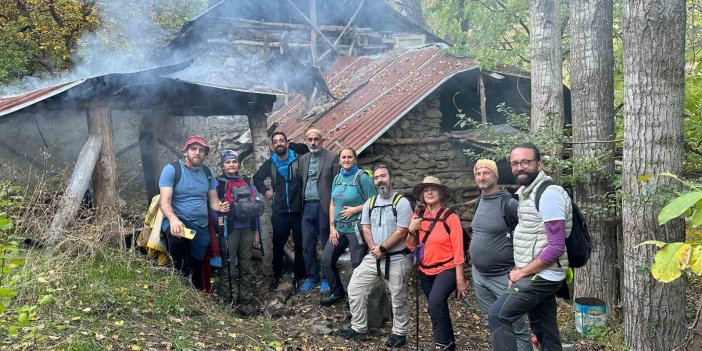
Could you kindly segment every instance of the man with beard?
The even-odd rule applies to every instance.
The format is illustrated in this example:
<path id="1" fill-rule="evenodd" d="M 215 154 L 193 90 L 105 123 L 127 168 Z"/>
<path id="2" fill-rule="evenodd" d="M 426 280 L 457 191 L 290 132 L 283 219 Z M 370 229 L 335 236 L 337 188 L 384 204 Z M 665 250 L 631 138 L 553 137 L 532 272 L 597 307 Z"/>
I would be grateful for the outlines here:
<path id="1" fill-rule="evenodd" d="M 284 248 L 292 230 L 294 248 L 294 269 L 293 288 L 297 287 L 297 283 L 306 277 L 303 256 L 303 251 L 300 213 L 302 208 L 300 171 L 299 170 L 299 160 L 294 152 L 288 149 L 288 141 L 286 135 L 281 132 L 274 132 L 271 137 L 272 147 L 274 151 L 273 155 L 263 163 L 253 177 L 254 184 L 258 192 L 264 194 L 268 199 L 272 199 L 272 209 L 271 222 L 273 229 L 273 278 L 269 285 L 269 291 L 275 291 L 279 285 L 283 272 Z M 267 187 L 264 182 L 266 178 L 270 178 L 271 189 Z"/>
<path id="2" fill-rule="evenodd" d="M 370 251 L 363 259 L 360 265 L 354 269 L 348 288 L 349 305 L 352 316 L 351 327 L 339 331 L 338 335 L 347 339 L 359 341 L 367 340 L 367 303 L 370 292 L 377 279 L 383 279 L 391 294 L 393 317 L 392 335 L 387 339 L 385 345 L 390 348 L 400 347 L 405 344 L 409 321 L 409 307 L 407 303 L 407 282 L 413 266 L 405 242 L 412 216 L 412 209 L 409 201 L 401 195 L 395 192 L 392 185 L 392 173 L 386 165 L 376 165 L 373 178 L 379 194 L 368 199 L 364 205 L 361 220 L 364 238 Z"/>
<path id="3" fill-rule="evenodd" d="M 205 291 L 209 285 L 209 270 L 203 265 L 207 248 L 210 242 L 209 219 L 208 209 L 220 212 L 227 212 L 230 205 L 226 202 L 220 202 L 216 191 L 217 183 L 211 172 L 202 162 L 210 150 L 207 141 L 199 135 L 192 135 L 185 140 L 182 149 L 184 158 L 176 163 L 166 165 L 162 171 L 159 181 L 160 193 L 160 207 L 166 219 L 163 223 L 162 228 L 167 234 L 167 246 L 175 267 L 186 277 L 192 271 L 192 282 L 195 287 Z M 194 237 L 189 240 L 183 237 L 187 235 L 185 228 L 196 231 Z"/>
<path id="4" fill-rule="evenodd" d="M 469 251 L 472 265 L 472 277 L 475 294 L 479 302 L 480 309 L 486 322 L 490 306 L 507 290 L 509 272 L 514 266 L 512 232 L 517 222 L 517 215 L 518 201 L 506 190 L 499 187 L 497 183 L 499 173 L 495 162 L 487 159 L 481 159 L 475 163 L 473 171 L 476 183 L 481 191 L 481 195 L 477 202 L 471 225 L 473 233 Z M 532 351 L 532 347 L 528 330 L 522 314 L 513 324 L 517 339 L 517 351 Z"/>
<path id="5" fill-rule="evenodd" d="M 544 190 L 537 208 L 535 201 L 536 191 L 543 182 L 552 180 L 543 172 L 544 164 L 535 145 L 528 143 L 515 146 L 510 153 L 510 163 L 513 175 L 521 186 L 517 193 L 519 197 L 519 222 L 513 234 L 513 241 L 515 268 L 509 272 L 507 291 L 490 306 L 489 317 L 492 349 L 498 351 L 517 349 L 517 342 L 512 324 L 524 314 L 528 313 L 531 328 L 542 346 L 542 350 L 562 350 L 557 323 L 557 306 L 555 297 L 565 278 L 568 267 L 568 259 L 565 244 L 565 240 L 572 228 L 572 207 L 569 196 L 562 187 L 553 184 Z"/>
<path id="6" fill-rule="evenodd" d="M 324 248 L 329 238 L 330 233 L 329 220 L 329 209 L 333 179 L 339 172 L 338 158 L 336 154 L 323 148 L 323 135 L 320 129 L 313 129 L 307 131 L 305 140 L 310 152 L 300 157 L 300 166 L 303 188 L 302 192 L 304 201 L 302 219 L 303 247 L 304 259 L 307 277 L 299 289 L 300 293 L 309 293 L 316 285 L 320 285 L 320 292 L 324 294 L 330 291 L 327 279 L 320 279 L 319 267 L 317 255 L 317 243 L 319 239 L 322 248 Z"/>

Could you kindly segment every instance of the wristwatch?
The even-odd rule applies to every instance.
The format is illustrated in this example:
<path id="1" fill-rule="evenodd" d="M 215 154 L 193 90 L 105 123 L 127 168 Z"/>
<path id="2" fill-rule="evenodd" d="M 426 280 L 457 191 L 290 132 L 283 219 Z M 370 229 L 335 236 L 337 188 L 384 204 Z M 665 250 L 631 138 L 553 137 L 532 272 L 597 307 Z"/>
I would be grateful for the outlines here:
<path id="1" fill-rule="evenodd" d="M 385 247 L 381 244 L 379 247 L 380 252 L 384 254 L 387 253 L 387 248 Z"/>

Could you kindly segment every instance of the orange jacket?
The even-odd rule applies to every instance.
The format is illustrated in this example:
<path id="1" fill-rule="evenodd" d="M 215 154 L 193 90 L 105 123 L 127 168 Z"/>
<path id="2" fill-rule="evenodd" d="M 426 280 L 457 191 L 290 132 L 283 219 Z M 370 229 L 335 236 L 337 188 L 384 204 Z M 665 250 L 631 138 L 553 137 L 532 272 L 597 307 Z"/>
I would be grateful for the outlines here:
<path id="1" fill-rule="evenodd" d="M 442 219 L 438 220 L 425 244 L 423 261 L 421 262 L 420 269 L 424 274 L 431 275 L 436 275 L 445 270 L 450 269 L 465 262 L 463 247 L 463 231 L 460 220 L 457 214 L 453 213 L 446 218 L 446 208 L 441 216 L 446 222 L 450 231 L 450 236 L 447 232 Z M 422 242 L 427 234 L 428 229 L 436 215 L 430 213 L 428 207 L 424 213 L 420 223 L 418 241 Z M 438 266 L 430 268 L 422 267 L 435 265 L 442 262 L 446 262 Z M 414 249 L 414 245 L 408 245 L 410 249 Z"/>

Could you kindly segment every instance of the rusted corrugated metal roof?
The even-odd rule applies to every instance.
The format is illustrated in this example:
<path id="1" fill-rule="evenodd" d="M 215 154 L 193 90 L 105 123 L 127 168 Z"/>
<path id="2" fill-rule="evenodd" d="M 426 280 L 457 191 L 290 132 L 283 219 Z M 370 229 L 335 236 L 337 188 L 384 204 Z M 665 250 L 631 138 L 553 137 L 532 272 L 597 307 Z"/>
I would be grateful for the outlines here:
<path id="1" fill-rule="evenodd" d="M 0 116 L 2 116 L 16 111 L 61 93 L 85 82 L 85 79 L 82 79 L 40 89 L 39 90 L 15 96 L 0 97 Z"/>
<path id="2" fill-rule="evenodd" d="M 474 60 L 456 57 L 445 52 L 441 45 L 430 45 L 419 48 L 411 48 L 391 51 L 379 56 L 369 57 L 341 57 L 326 72 L 325 79 L 337 99 L 323 114 L 305 118 L 303 109 L 304 101 L 300 95 L 284 107 L 269 117 L 269 124 L 277 123 L 277 130 L 285 132 L 290 140 L 298 142 L 303 138 L 306 130 L 314 126 L 325 132 L 325 147 L 335 151 L 345 146 L 350 146 L 360 152 L 370 145 L 398 121 L 402 117 L 442 84 L 459 73 L 477 68 Z"/>

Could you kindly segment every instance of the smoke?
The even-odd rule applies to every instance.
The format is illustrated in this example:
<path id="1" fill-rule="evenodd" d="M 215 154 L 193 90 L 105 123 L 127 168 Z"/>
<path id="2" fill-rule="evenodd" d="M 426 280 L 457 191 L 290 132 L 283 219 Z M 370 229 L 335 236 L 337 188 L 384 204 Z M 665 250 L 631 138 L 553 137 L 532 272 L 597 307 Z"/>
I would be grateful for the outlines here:
<path id="1" fill-rule="evenodd" d="M 72 55 L 73 68 L 68 72 L 61 72 L 58 76 L 40 75 L 26 77 L 9 85 L 0 87 L 0 95 L 12 95 L 35 90 L 69 81 L 115 73 L 124 73 L 133 72 L 163 65 L 163 58 L 159 56 L 162 49 L 173 37 L 186 20 L 194 17 L 207 9 L 207 0 L 98 0 L 94 12 L 98 15 L 100 25 L 97 31 L 83 35 L 78 42 L 77 48 Z"/>

